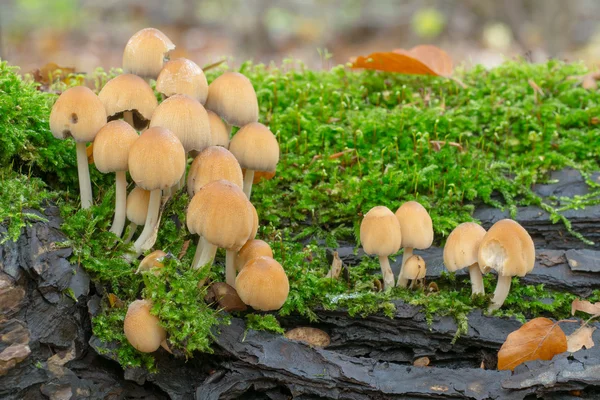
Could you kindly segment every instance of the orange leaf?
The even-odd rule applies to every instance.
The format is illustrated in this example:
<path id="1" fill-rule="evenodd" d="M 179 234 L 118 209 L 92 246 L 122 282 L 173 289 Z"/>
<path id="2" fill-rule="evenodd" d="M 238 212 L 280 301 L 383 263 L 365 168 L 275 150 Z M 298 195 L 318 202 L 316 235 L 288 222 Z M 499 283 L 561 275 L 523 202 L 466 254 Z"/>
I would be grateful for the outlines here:
<path id="1" fill-rule="evenodd" d="M 93 151 L 93 143 L 90 144 L 90 145 L 86 147 L 86 153 L 88 161 L 88 164 L 94 164 Z"/>
<path id="2" fill-rule="evenodd" d="M 396 49 L 391 52 L 379 52 L 373 53 L 368 56 L 359 56 L 353 64 L 351 68 L 360 68 L 408 74 L 442 76 L 447 77 L 451 75 L 453 69 L 451 57 L 444 51 L 434 46 L 428 45 L 421 45 L 408 50 Z"/>
<path id="3" fill-rule="evenodd" d="M 580 311 L 592 315 L 596 315 L 600 314 L 600 302 L 592 304 L 588 301 L 582 300 L 574 300 L 572 303 L 572 315 L 574 315 L 576 311 Z"/>
<path id="4" fill-rule="evenodd" d="M 525 324 L 516 331 L 509 334 L 505 342 L 502 346 L 498 354 L 498 370 L 512 370 L 519 365 L 525 362 L 533 360 L 550 360 L 556 355 L 567 351 L 567 337 L 557 323 L 547 318 L 535 318 Z"/>

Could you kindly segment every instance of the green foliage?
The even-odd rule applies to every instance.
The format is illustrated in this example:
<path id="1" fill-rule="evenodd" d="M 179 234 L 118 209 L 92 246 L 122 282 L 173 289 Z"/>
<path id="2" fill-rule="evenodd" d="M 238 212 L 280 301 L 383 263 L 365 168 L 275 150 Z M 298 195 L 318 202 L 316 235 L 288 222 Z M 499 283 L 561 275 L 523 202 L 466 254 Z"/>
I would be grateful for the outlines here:
<path id="1" fill-rule="evenodd" d="M 282 334 L 285 332 L 283 328 L 280 325 L 278 320 L 271 314 L 265 314 L 263 315 L 251 313 L 246 315 L 246 328 L 255 330 L 259 331 L 267 331 Z"/>

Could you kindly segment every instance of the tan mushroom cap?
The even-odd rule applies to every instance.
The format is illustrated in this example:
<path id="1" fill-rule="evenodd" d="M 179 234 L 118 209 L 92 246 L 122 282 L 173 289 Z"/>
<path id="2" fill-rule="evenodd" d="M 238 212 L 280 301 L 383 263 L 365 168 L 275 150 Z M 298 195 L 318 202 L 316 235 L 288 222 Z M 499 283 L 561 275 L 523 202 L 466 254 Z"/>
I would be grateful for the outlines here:
<path id="1" fill-rule="evenodd" d="M 174 95 L 161 103 L 155 110 L 150 123 L 150 127 L 154 127 L 159 126 L 171 130 L 179 139 L 184 147 L 186 153 L 192 150 L 202 150 L 210 145 L 211 141 L 210 128 L 208 116 L 202 104 L 188 96 L 184 95 Z"/>
<path id="2" fill-rule="evenodd" d="M 431 218 L 427 211 L 420 203 L 413 201 L 407 201 L 397 210 L 395 214 L 400 224 L 402 232 L 402 247 L 407 248 L 426 249 L 430 247 L 433 241 L 433 228 Z"/>
<path id="3" fill-rule="evenodd" d="M 147 190 L 166 189 L 171 187 L 178 183 L 185 170 L 186 164 L 185 151 L 179 139 L 169 130 L 161 127 L 152 127 L 143 132 L 131 147 L 129 155 L 129 168 L 131 177 L 136 183 L 140 187 Z"/>
<path id="4" fill-rule="evenodd" d="M 251 123 L 242 127 L 234 136 L 229 145 L 229 149 L 235 156 L 238 160 L 242 168 L 258 171 L 275 171 L 279 158 L 279 146 L 276 138 L 270 130 L 264 125 L 260 123 Z"/>
<path id="5" fill-rule="evenodd" d="M 222 146 L 228 149 L 230 138 L 230 129 L 217 114 L 209 110 L 207 110 L 209 120 L 211 135 L 211 146 Z"/>
<path id="6" fill-rule="evenodd" d="M 241 270 L 247 262 L 254 258 L 264 256 L 268 257 L 273 258 L 273 254 L 272 250 L 268 244 L 262 240 L 258 239 L 254 239 L 248 241 L 240 250 L 237 255 L 235 262 L 235 267 L 237 271 Z"/>
<path id="7" fill-rule="evenodd" d="M 501 276 L 524 276 L 534 268 L 535 260 L 535 247 L 532 239 L 528 233 L 520 224 L 513 220 L 509 219 L 504 219 L 495 223 L 487 232 L 481 241 L 478 254 L 478 260 L 480 268 L 484 273 L 490 272 L 493 268 Z"/>
<path id="8" fill-rule="evenodd" d="M 206 108 L 214 112 L 220 116 L 229 124 L 234 126 L 241 127 L 252 122 L 258 122 L 258 103 L 256 93 L 249 79 L 240 73 L 234 72 L 225 72 L 213 81 L 209 86 Z"/>
<path id="9" fill-rule="evenodd" d="M 409 257 L 406 263 L 403 267 L 403 271 L 405 268 L 404 276 L 406 279 L 413 280 L 419 280 L 424 278 L 426 274 L 426 264 L 423 258 L 417 255 L 412 255 L 414 256 Z"/>
<path id="10" fill-rule="evenodd" d="M 288 297 L 289 291 L 289 283 L 288 278 L 282 266 L 275 260 L 269 257 L 262 256 L 253 259 L 247 262 L 236 278 L 235 286 L 238 294 L 244 303 L 257 310 L 266 311 L 276 310 L 282 307 Z"/>
<path id="11" fill-rule="evenodd" d="M 105 173 L 121 171 L 128 171 L 128 157 L 130 148 L 139 137 L 136 131 L 127 123 L 121 120 L 116 120 L 107 123 L 98 133 L 94 141 L 93 152 L 94 161 L 97 168 L 100 172 Z"/>
<path id="12" fill-rule="evenodd" d="M 208 85 L 206 77 L 201 68 L 191 60 L 183 58 L 178 58 L 167 62 L 160 72 L 156 81 L 156 90 L 168 97 L 178 94 L 184 94 L 198 101 L 202 104 L 205 104 L 208 94 Z"/>
<path id="13" fill-rule="evenodd" d="M 248 201 L 248 205 L 251 213 L 252 213 L 252 228 L 251 233 L 248 238 L 247 240 L 252 240 L 255 238 L 258 231 L 259 224 L 259 220 L 256 208 L 254 206 L 250 201 Z"/>
<path id="14" fill-rule="evenodd" d="M 443 257 L 445 266 L 450 272 L 454 272 L 470 266 L 478 261 L 478 252 L 481 240 L 486 233 L 485 229 L 478 224 L 473 222 L 467 222 L 459 225 L 454 229 L 448 237 L 443 252 Z"/>
<path id="15" fill-rule="evenodd" d="M 237 185 L 225 180 L 218 180 L 205 185 L 194 195 L 188 207 L 187 214 L 187 225 L 190 233 L 203 236 L 209 243 L 228 250 L 237 251 L 246 243 L 252 233 L 254 220 L 251 210 L 248 206 L 249 202 L 243 192 Z"/>
<path id="16" fill-rule="evenodd" d="M 146 219 L 148 211 L 149 202 L 150 198 L 150 191 L 148 191 L 136 186 L 129 194 L 127 198 L 126 213 L 128 220 L 137 225 L 141 226 L 145 224 Z"/>
<path id="17" fill-rule="evenodd" d="M 93 141 L 98 131 L 106 124 L 107 118 L 106 112 L 102 103 L 98 97 L 89 88 L 82 86 L 78 86 L 65 90 L 57 100 L 52 108 L 50 116 L 50 128 L 54 137 L 58 139 L 63 139 L 71 137 L 77 142 L 88 142 Z"/>
<path id="18" fill-rule="evenodd" d="M 167 53 L 175 48 L 173 42 L 162 32 L 154 28 L 146 28 L 137 32 L 130 38 L 125 47 L 123 55 L 123 68 L 125 72 L 131 73 L 146 78 L 156 79 L 163 67 L 165 57 Z"/>
<path id="19" fill-rule="evenodd" d="M 149 353 L 156 351 L 160 346 L 162 341 L 166 339 L 166 331 L 160 326 L 158 318 L 150 313 L 152 302 L 145 300 L 136 300 L 129 305 L 124 322 L 124 332 L 126 337 L 130 344 L 140 352 Z"/>
<path id="20" fill-rule="evenodd" d="M 163 268 L 164 268 L 163 260 L 167 255 L 164 251 L 160 250 L 156 250 L 148 255 L 139 263 L 138 271 L 144 272 L 153 270 L 154 269 L 158 269 L 152 272 L 156 275 L 159 275 L 160 273 L 159 269 Z"/>
<path id="21" fill-rule="evenodd" d="M 193 161 L 189 170 L 187 180 L 188 192 L 191 196 L 200 190 L 200 188 L 210 182 L 222 179 L 229 181 L 241 188 L 243 187 L 243 176 L 238 162 L 234 155 L 225 148 L 218 146 L 210 146 L 200 152 Z"/>
<path id="22" fill-rule="evenodd" d="M 120 119 L 125 111 L 132 111 L 136 129 L 142 129 L 146 127 L 151 118 L 153 113 L 157 106 L 158 102 L 152 89 L 144 80 L 137 76 L 132 74 L 124 74 L 116 77 L 107 82 L 100 92 L 98 96 L 104 105 L 109 120 Z"/>
<path id="23" fill-rule="evenodd" d="M 360 230 L 360 240 L 366 254 L 382 256 L 388 256 L 399 251 L 401 245 L 402 233 L 398 221 L 393 212 L 384 206 L 375 206 L 364 217 L 361 223 Z"/>

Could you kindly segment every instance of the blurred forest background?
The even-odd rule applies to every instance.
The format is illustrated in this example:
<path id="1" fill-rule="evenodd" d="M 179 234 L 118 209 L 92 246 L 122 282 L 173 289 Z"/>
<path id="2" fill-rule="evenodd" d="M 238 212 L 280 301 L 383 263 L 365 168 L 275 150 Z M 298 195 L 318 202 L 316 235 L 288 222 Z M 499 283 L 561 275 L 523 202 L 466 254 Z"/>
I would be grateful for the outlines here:
<path id="1" fill-rule="evenodd" d="M 80 72 L 89 72 L 99 66 L 107 68 L 120 66 L 123 48 L 128 38 L 139 29 L 150 26 L 163 30 L 178 46 L 172 57 L 186 56 L 202 66 L 227 57 L 234 66 L 248 59 L 260 62 L 280 61 L 290 57 L 302 60 L 311 68 L 324 68 L 349 61 L 350 57 L 428 43 L 437 45 L 448 52 L 457 64 L 471 65 L 479 63 L 489 66 L 497 65 L 508 57 L 522 56 L 532 61 L 543 61 L 549 58 L 584 61 L 593 66 L 600 60 L 600 0 L 263 0 L 0 0 L 0 57 L 28 72 L 49 62 L 71 67 Z"/>

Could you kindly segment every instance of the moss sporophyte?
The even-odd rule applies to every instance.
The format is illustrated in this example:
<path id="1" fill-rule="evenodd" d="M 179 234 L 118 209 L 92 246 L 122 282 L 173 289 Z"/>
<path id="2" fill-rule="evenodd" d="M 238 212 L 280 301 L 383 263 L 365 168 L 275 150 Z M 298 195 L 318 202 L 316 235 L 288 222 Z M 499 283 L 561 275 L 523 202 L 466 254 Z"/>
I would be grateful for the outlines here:
<path id="1" fill-rule="evenodd" d="M 416 200 L 429 211 L 438 247 L 459 223 L 471 221 L 475 207 L 486 205 L 508 210 L 514 219 L 518 206 L 535 205 L 546 212 L 550 221 L 586 243 L 590 242 L 572 229 L 565 212 L 600 204 L 600 186 L 589 178 L 599 167 L 600 137 L 597 119 L 600 109 L 600 92 L 586 90 L 568 77 L 588 72 L 582 64 L 508 62 L 489 71 L 481 67 L 457 72 L 465 87 L 447 79 L 353 71 L 341 65 L 326 71 L 312 71 L 290 59 L 279 66 L 244 63 L 238 71 L 249 78 L 257 93 L 260 121 L 270 128 L 279 143 L 281 155 L 275 176 L 252 186 L 252 198 L 260 219 L 258 237 L 269 243 L 289 278 L 290 294 L 278 315 L 301 314 L 315 321 L 317 309 L 344 309 L 357 318 L 378 312 L 393 317 L 395 300 L 421 306 L 429 320 L 442 315 L 455 316 L 460 333 L 466 330 L 468 312 L 488 305 L 489 297 L 471 297 L 471 286 L 449 273 L 436 281 L 440 291 L 393 289 L 377 292 L 380 266 L 377 261 L 366 257 L 348 270 L 345 279 L 326 279 L 329 268 L 325 248 L 356 241 L 362 216 L 374 206 L 384 205 L 394 210 L 407 200 Z M 59 206 L 64 221 L 62 227 L 73 250 L 72 262 L 81 264 L 103 288 L 126 304 L 143 297 L 152 301 L 151 313 L 157 316 L 168 337 L 168 346 L 191 354 L 195 351 L 211 351 L 214 328 L 227 321 L 227 315 L 208 306 L 196 284 L 206 278 L 223 281 L 223 268 L 190 270 L 197 241 L 185 230 L 185 211 L 190 199 L 182 190 L 170 198 L 163 212 L 155 248 L 182 258 L 168 257 L 159 278 L 151 273 L 135 274 L 138 262 L 130 264 L 122 257 L 129 247 L 109 231 L 115 204 L 114 174 L 101 174 L 90 165 L 90 176 L 94 195 L 92 208 L 80 210 L 75 143 L 53 139 L 49 126 L 50 110 L 58 95 L 37 91 L 35 84 L 21 78 L 15 69 L 2 62 L 0 66 L 0 158 L 1 169 L 0 218 L 3 222 L 2 240 L 16 240 L 22 227 L 44 217 L 34 212 L 53 202 Z M 574 294 L 548 291 L 542 286 L 526 286 L 515 279 L 499 316 L 516 316 L 521 319 L 540 316 L 567 317 Z M 153 366 L 152 357 L 138 352 L 126 342 L 122 327 L 127 307 L 111 306 L 105 298 L 101 313 L 93 319 L 93 332 L 102 342 L 118 342 L 117 357 L 124 366 Z M 580 171 L 589 188 L 589 194 L 568 198 L 542 198 L 531 190 L 533 185 L 548 182 L 550 172 L 569 167 Z M 279 331 L 275 318 L 247 316 L 250 327 Z M 97 93 L 114 73 L 98 71 L 86 78 Z M 208 83 L 227 70 L 227 66 L 207 71 Z M 496 281 L 484 275 L 485 293 L 492 293 Z M 545 93 L 537 96 L 527 80 L 534 80 Z M 51 92 L 66 90 L 64 82 L 51 86 Z M 598 290 L 588 300 L 600 301 Z"/>

